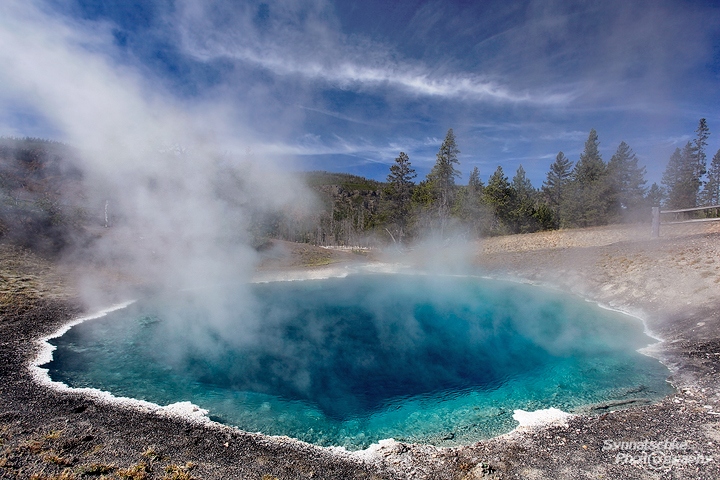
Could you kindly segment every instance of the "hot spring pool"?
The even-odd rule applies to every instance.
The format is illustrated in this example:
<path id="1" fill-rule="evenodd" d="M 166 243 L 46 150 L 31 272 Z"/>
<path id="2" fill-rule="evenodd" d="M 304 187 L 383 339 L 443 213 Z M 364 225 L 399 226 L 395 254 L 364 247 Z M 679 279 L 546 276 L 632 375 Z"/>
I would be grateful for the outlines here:
<path id="1" fill-rule="evenodd" d="M 163 405 L 187 400 L 209 411 L 211 419 L 249 431 L 288 436 L 313 443 L 359 449 L 385 438 L 439 445 L 461 444 L 507 432 L 514 428 L 513 409 L 534 410 L 552 407 L 571 412 L 583 406 L 608 401 L 639 399 L 656 400 L 670 393 L 667 369 L 655 360 L 636 351 L 652 342 L 637 319 L 600 308 L 578 298 L 539 287 L 470 277 L 374 274 L 317 280 L 257 284 L 144 299 L 101 318 L 79 324 L 52 342 L 57 348 L 48 367 L 52 380 L 74 387 L 90 387 Z"/>

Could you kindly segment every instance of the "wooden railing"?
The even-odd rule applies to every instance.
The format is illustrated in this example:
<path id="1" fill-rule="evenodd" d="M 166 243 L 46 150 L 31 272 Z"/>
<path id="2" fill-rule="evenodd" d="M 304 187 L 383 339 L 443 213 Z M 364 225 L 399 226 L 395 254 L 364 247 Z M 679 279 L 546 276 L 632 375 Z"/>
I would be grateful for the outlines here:
<path id="1" fill-rule="evenodd" d="M 684 209 L 666 210 L 661 211 L 659 207 L 653 207 L 652 212 L 652 234 L 654 238 L 659 237 L 659 232 L 661 221 L 661 215 L 673 217 L 668 221 L 662 221 L 662 225 L 715 221 L 720 221 L 720 205 L 712 205 L 714 206 L 697 207 Z M 705 212 L 702 217 L 698 217 L 696 213 Z"/>

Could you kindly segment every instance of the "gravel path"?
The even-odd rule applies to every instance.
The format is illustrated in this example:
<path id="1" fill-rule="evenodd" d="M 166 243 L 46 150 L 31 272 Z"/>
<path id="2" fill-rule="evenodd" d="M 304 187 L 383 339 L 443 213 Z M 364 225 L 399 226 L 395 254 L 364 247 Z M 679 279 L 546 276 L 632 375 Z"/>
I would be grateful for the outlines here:
<path id="1" fill-rule="evenodd" d="M 244 478 L 264 480 L 294 478 L 413 478 L 446 479 L 500 478 L 720 478 L 720 391 L 716 374 L 720 363 L 720 222 L 663 228 L 661 239 L 650 239 L 647 227 L 613 227 L 552 232 L 487 239 L 472 249 L 476 269 L 488 274 L 550 285 L 641 317 L 652 334 L 664 340 L 650 352 L 671 368 L 672 382 L 679 391 L 655 405 L 613 411 L 616 406 L 605 406 L 592 415 L 575 416 L 562 425 L 519 429 L 507 435 L 470 446 L 440 449 L 434 447 L 387 442 L 362 455 L 352 455 L 281 438 L 245 433 L 226 427 L 183 419 L 160 412 L 118 405 L 72 392 L 57 392 L 36 383 L 27 366 L 38 352 L 37 339 L 52 332 L 82 311 L 61 269 L 20 250 L 0 244 L 0 478 Z M 282 268 L 282 261 L 275 259 L 271 268 Z M 315 255 L 303 246 L 304 255 Z"/>

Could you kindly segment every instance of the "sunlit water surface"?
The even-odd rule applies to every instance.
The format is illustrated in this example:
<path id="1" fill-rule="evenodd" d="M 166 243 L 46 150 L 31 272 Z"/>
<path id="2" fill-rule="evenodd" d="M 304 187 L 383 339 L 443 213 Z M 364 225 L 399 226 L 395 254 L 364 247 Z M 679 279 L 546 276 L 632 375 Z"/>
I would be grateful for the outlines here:
<path id="1" fill-rule="evenodd" d="M 76 387 L 93 387 L 116 394 L 164 405 L 187 400 L 209 410 L 212 419 L 250 431 L 289 436 L 320 445 L 338 445 L 357 450 L 385 438 L 442 445 L 467 443 L 509 431 L 517 425 L 512 418 L 513 409 L 533 410 L 554 407 L 569 411 L 600 402 L 635 399 L 655 400 L 669 393 L 668 370 L 655 360 L 636 351 L 652 342 L 637 319 L 602 309 L 580 299 L 537 287 L 474 277 L 395 275 L 358 275 L 320 280 L 270 283 L 146 299 L 101 318 L 77 325 L 51 343 L 58 347 L 48 365 L 52 379 Z"/>

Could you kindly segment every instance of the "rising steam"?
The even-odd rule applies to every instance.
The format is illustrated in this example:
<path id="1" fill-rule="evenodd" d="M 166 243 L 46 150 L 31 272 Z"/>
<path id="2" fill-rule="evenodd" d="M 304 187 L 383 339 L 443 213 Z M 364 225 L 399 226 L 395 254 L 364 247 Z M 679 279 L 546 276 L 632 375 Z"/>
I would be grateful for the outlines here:
<path id="1" fill-rule="evenodd" d="M 249 232 L 251 223 L 265 213 L 291 206 L 296 209 L 308 204 L 310 197 L 301 186 L 282 175 L 268 158 L 253 158 L 252 130 L 234 120 L 232 112 L 215 103 L 194 103 L 176 98 L 127 62 L 114 45 L 110 25 L 72 21 L 52 13 L 40 2 L 11 0 L 0 3 L 0 86 L 0 104 L 13 111 L 27 112 L 47 131 L 57 132 L 56 137 L 79 150 L 85 198 L 67 200 L 88 205 L 99 217 L 107 212 L 110 225 L 82 255 L 123 271 L 141 282 L 174 289 L 189 289 L 249 276 L 256 259 Z M 5 135 L 15 131 L 3 126 Z"/>

